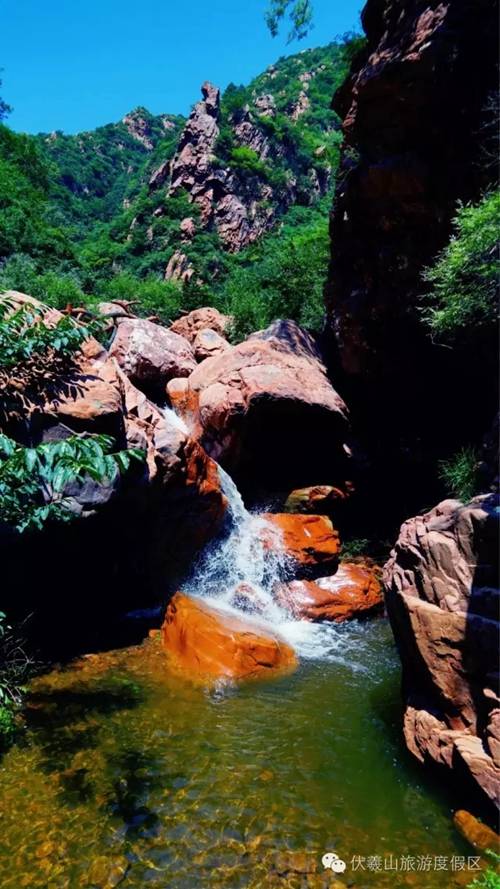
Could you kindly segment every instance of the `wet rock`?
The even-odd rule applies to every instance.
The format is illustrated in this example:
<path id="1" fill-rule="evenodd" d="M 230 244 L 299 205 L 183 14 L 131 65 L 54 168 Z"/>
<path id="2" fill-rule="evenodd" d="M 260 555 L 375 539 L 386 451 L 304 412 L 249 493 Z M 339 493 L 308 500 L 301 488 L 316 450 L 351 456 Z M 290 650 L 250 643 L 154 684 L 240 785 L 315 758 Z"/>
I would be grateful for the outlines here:
<path id="1" fill-rule="evenodd" d="M 455 812 L 453 820 L 455 825 L 463 836 L 474 846 L 481 851 L 491 850 L 499 855 L 500 851 L 500 836 L 493 830 L 470 813 L 464 810 L 459 810 Z"/>
<path id="2" fill-rule="evenodd" d="M 422 762 L 433 761 L 459 772 L 465 772 L 485 797 L 498 805 L 500 801 L 500 744 L 498 668 L 498 499 L 492 495 L 474 498 L 466 507 L 457 501 L 446 500 L 426 514 L 408 520 L 402 526 L 398 540 L 384 571 L 387 609 L 402 661 L 406 704 L 404 731 L 407 747 Z"/>
<path id="3" fill-rule="evenodd" d="M 167 383 L 170 379 L 188 376 L 197 367 L 193 351 L 189 342 L 174 332 L 144 319 L 130 319 L 121 323 L 109 350 L 109 357 L 115 360 L 134 385 L 148 393 L 163 395 Z"/>
<path id="4" fill-rule="evenodd" d="M 180 670 L 186 677 L 196 681 L 223 679 L 234 680 L 260 678 L 292 670 L 296 665 L 296 657 L 291 648 L 277 636 L 270 634 L 268 628 L 233 617 L 203 603 L 189 598 L 181 593 L 177 593 L 168 605 L 162 632 L 162 640 L 174 668 Z"/>
<path id="5" fill-rule="evenodd" d="M 236 587 L 230 604 L 237 609 L 251 613 L 259 613 L 264 614 L 268 606 L 267 602 L 256 588 L 251 583 L 243 582 Z"/>
<path id="6" fill-rule="evenodd" d="M 280 514 L 273 514 L 267 513 L 262 516 L 267 524 L 262 528 L 261 536 L 266 548 L 277 551 L 282 551 L 296 563 L 303 568 L 335 568 L 337 564 L 340 550 L 340 541 L 338 533 L 328 518 L 320 515 Z"/>
<path id="7" fill-rule="evenodd" d="M 203 432 L 199 412 L 199 394 L 190 389 L 188 379 L 182 378 L 170 381 L 167 385 L 167 394 L 172 408 L 185 424 L 192 436 L 197 440 L 201 438 Z"/>
<path id="8" fill-rule="evenodd" d="M 337 571 L 334 575 L 312 581 L 302 580 L 280 585 L 278 591 L 278 597 L 283 606 L 289 610 L 295 618 L 316 621 L 327 621 L 342 622 L 349 619 L 364 617 L 383 607 L 382 587 L 373 569 L 353 563 L 341 563 Z"/>
<path id="9" fill-rule="evenodd" d="M 342 480 L 346 477 L 348 460 L 345 445 L 348 432 L 347 408 L 331 384 L 318 354 L 314 340 L 291 321 L 282 321 L 212 358 L 205 360 L 189 377 L 189 389 L 198 395 L 200 419 L 203 428 L 202 443 L 211 455 L 240 480 L 246 476 L 259 478 L 259 484 L 277 486 L 291 482 L 316 483 L 318 477 L 327 473 L 332 478 Z"/>
<path id="10" fill-rule="evenodd" d="M 114 858 L 108 858 L 104 856 L 100 856 L 93 861 L 88 873 L 88 881 L 90 885 L 99 887 L 99 889 L 115 889 L 124 879 L 130 866 L 129 862 L 125 856 L 121 856 Z"/>
<path id="11" fill-rule="evenodd" d="M 200 362 L 206 359 L 220 354 L 231 346 L 226 339 L 213 330 L 207 328 L 199 331 L 196 336 L 193 346 L 194 354 L 197 361 Z"/>
<path id="12" fill-rule="evenodd" d="M 353 485 L 347 482 L 343 490 L 329 485 L 317 485 L 295 490 L 290 493 L 284 505 L 284 512 L 295 513 L 330 514 L 334 511 L 335 507 L 340 505 L 349 497 L 353 490 Z"/>
<path id="13" fill-rule="evenodd" d="M 170 327 L 171 331 L 185 337 L 192 345 L 200 331 L 208 329 L 216 332 L 219 336 L 224 337 L 230 326 L 231 321 L 230 317 L 224 315 L 216 309 L 211 307 L 203 307 L 194 310 L 176 320 Z"/>

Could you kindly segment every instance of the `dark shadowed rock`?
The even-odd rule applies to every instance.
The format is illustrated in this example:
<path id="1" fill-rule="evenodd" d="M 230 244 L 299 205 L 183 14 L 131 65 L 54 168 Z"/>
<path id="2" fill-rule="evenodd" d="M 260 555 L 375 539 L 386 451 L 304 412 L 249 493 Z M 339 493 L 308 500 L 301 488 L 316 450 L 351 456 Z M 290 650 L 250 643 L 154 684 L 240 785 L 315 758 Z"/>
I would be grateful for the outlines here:
<path id="1" fill-rule="evenodd" d="M 183 398 L 192 405 L 198 398 L 199 418 L 203 431 L 201 440 L 209 453 L 240 478 L 257 477 L 262 484 L 266 479 L 275 489 L 281 483 L 314 483 L 328 471 L 330 478 L 344 480 L 347 469 L 345 443 L 348 432 L 347 408 L 329 381 L 313 340 L 293 322 L 281 322 L 212 358 L 207 359 L 189 376 L 188 389 L 193 394 L 190 399 L 184 391 Z"/>

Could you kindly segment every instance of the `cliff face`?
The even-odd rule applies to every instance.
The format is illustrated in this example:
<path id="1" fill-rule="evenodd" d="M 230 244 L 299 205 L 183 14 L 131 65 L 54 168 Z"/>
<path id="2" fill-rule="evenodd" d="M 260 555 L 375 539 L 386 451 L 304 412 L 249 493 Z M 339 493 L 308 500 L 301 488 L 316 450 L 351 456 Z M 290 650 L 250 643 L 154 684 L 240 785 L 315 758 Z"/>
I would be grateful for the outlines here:
<path id="1" fill-rule="evenodd" d="M 425 331 L 419 328 L 415 308 L 423 287 L 421 271 L 447 242 L 457 201 L 475 199 L 488 183 L 488 174 L 481 165 L 481 143 L 485 106 L 496 85 L 496 0 L 368 0 L 362 18 L 368 41 L 367 48 L 355 64 L 350 77 L 334 97 L 333 108 L 342 116 L 345 139 L 332 225 L 333 262 L 328 293 L 328 307 L 342 365 L 348 374 L 379 377 L 409 368 L 422 353 Z"/>
<path id="2" fill-rule="evenodd" d="M 331 226 L 332 260 L 326 295 L 330 334 L 335 360 L 345 375 L 340 387 L 353 408 L 354 421 L 369 459 L 379 467 L 379 479 L 391 479 L 387 513 L 401 516 L 421 509 L 424 484 L 429 503 L 443 494 L 429 485 L 438 459 L 457 450 L 463 444 L 465 427 L 478 437 L 489 428 L 496 409 L 494 347 L 482 350 L 481 361 L 459 346 L 451 350 L 433 342 L 420 316 L 419 301 L 425 287 L 421 272 L 448 242 L 458 201 L 476 200 L 489 184 L 493 169 L 484 163 L 485 108 L 496 87 L 496 0 L 368 0 L 362 16 L 368 45 L 354 61 L 350 76 L 334 97 L 333 106 L 343 119 L 344 141 Z M 381 497 L 374 481 L 370 497 Z"/>
<path id="3" fill-rule="evenodd" d="M 261 236 L 289 206 L 297 202 L 311 203 L 325 194 L 330 182 L 329 166 L 322 166 L 311 157 L 304 173 L 307 178 L 307 189 L 299 181 L 298 147 L 291 142 L 276 141 L 269 128 L 277 112 L 272 94 L 256 96 L 251 104 L 246 104 L 227 115 L 222 113 L 220 90 L 207 81 L 202 86 L 202 100 L 195 105 L 181 134 L 175 155 L 171 161 L 167 160 L 154 170 L 149 181 L 150 194 L 163 200 L 155 211 L 155 219 L 161 218 L 168 210 L 166 203 L 169 198 L 184 193 L 193 204 L 198 218 L 186 217 L 180 226 L 185 244 L 192 240 L 197 230 L 212 230 L 217 234 L 224 248 L 230 252 L 238 252 Z M 192 271 L 187 263 L 179 263 L 182 253 L 178 251 L 176 265 L 166 271 L 166 277 L 190 277 Z M 230 153 L 221 145 L 220 138 L 223 129 L 233 148 Z M 294 104 L 289 117 L 295 122 L 302 113 Z M 283 165 L 283 176 L 272 175 L 277 162 Z"/>
<path id="4" fill-rule="evenodd" d="M 406 521 L 384 570 L 387 608 L 403 665 L 403 692 L 405 701 L 404 734 L 408 749 L 423 763 L 435 763 L 454 772 L 456 777 L 483 802 L 500 806 L 500 719 L 498 677 L 498 524 L 498 499 L 490 495 L 475 498 L 467 507 L 453 500 L 444 501 L 429 512 Z"/>

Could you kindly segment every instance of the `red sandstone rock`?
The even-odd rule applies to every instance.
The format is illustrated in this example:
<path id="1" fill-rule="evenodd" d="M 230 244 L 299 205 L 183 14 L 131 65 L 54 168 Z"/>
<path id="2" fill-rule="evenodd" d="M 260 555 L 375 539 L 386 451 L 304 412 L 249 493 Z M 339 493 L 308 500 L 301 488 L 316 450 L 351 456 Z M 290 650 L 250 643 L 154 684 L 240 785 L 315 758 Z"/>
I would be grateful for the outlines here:
<path id="1" fill-rule="evenodd" d="M 208 329 L 217 333 L 222 337 L 226 334 L 230 325 L 231 319 L 221 313 L 217 309 L 210 307 L 204 307 L 194 310 L 174 321 L 170 328 L 171 331 L 180 335 L 187 339 L 193 345 L 199 332 Z"/>
<path id="2" fill-rule="evenodd" d="M 500 836 L 493 830 L 485 824 L 480 821 L 470 813 L 464 810 L 459 810 L 455 812 L 453 820 L 458 829 L 466 839 L 480 851 L 492 850 L 498 854 L 500 853 Z"/>
<path id="3" fill-rule="evenodd" d="M 120 323 L 109 351 L 110 358 L 114 358 L 133 384 L 146 391 L 163 392 L 169 379 L 188 376 L 197 366 L 191 346 L 185 339 L 172 331 L 144 319 L 130 319 Z"/>
<path id="4" fill-rule="evenodd" d="M 258 624 L 233 617 L 203 603 L 189 598 L 181 593 L 177 593 L 168 605 L 162 630 L 162 640 L 174 668 L 180 671 L 188 678 L 198 681 L 222 679 L 235 680 L 262 678 L 294 669 L 297 662 L 294 652 L 286 643 Z"/>
<path id="5" fill-rule="evenodd" d="M 384 571 L 387 608 L 402 660 L 406 698 L 404 732 L 407 746 L 422 762 L 432 760 L 451 768 L 465 768 L 490 800 L 500 804 L 500 719 L 497 680 L 498 656 L 498 526 L 497 497 L 483 495 L 465 506 L 457 501 L 446 500 L 426 514 L 410 519 L 402 525 L 398 540 Z"/>
<path id="6" fill-rule="evenodd" d="M 279 586 L 278 595 L 283 605 L 298 619 L 305 619 L 313 621 L 321 621 L 325 620 L 339 622 L 356 617 L 362 617 L 383 605 L 382 588 L 372 569 L 353 563 L 342 563 L 334 575 L 312 581 L 295 581 Z"/>
<path id="7" fill-rule="evenodd" d="M 461 0 L 430 0 L 424 4 L 402 0 L 368 0 L 361 16 L 368 44 L 355 60 L 352 71 L 334 98 L 334 108 L 343 119 L 344 138 L 341 170 L 332 223 L 332 241 L 336 251 L 326 298 L 341 360 L 347 373 L 362 374 L 380 400 L 380 384 L 388 374 L 391 396 L 399 405 L 394 429 L 399 428 L 406 401 L 411 412 L 422 396 L 429 398 L 428 388 L 414 389 L 428 370 L 425 329 L 414 324 L 422 287 L 422 271 L 448 242 L 458 200 L 477 200 L 490 175 L 479 159 L 478 132 L 483 131 L 487 98 L 497 87 L 498 49 L 496 35 L 497 8 L 488 0 L 469 5 Z M 412 399 L 405 399 L 408 379 L 412 379 Z M 469 89 L 470 70 L 474 69 L 474 90 Z M 405 394 L 399 399 L 394 394 L 395 385 Z"/>
<path id="8" fill-rule="evenodd" d="M 113 437 L 116 449 L 139 447 L 146 452 L 146 464 L 135 463 L 126 478 L 108 486 L 92 481 L 93 491 L 87 482 L 70 493 L 74 512 L 82 518 L 76 526 L 74 553 L 67 543 L 61 544 L 60 561 L 67 558 L 72 570 L 80 558 L 82 545 L 94 557 L 81 563 L 77 582 L 85 587 L 101 581 L 106 588 L 119 591 L 121 599 L 126 591 L 141 589 L 141 596 L 165 592 L 165 588 L 221 527 L 227 502 L 221 490 L 217 466 L 200 445 L 169 413 L 160 409 L 135 387 L 113 358 L 94 340 L 88 340 L 76 356 L 66 375 L 58 378 L 56 390 L 47 395 L 32 430 L 33 439 L 60 439 L 75 433 L 107 433 Z M 35 300 L 18 295 L 17 303 L 27 302 L 45 316 L 45 308 Z M 150 328 L 182 342 L 182 338 L 151 324 Z M 62 316 L 55 310 L 49 310 L 48 317 L 55 322 Z M 104 504 L 108 510 L 107 519 L 100 520 L 99 511 Z M 59 529 L 55 527 L 51 545 L 57 547 Z M 99 581 L 95 581 L 96 564 L 99 568 Z M 24 560 L 29 570 L 29 557 Z"/>
<path id="9" fill-rule="evenodd" d="M 200 417 L 203 430 L 202 442 L 210 454 L 232 472 L 255 473 L 270 480 L 275 486 L 280 480 L 313 481 L 321 473 L 345 478 L 347 460 L 344 444 L 348 431 L 346 406 L 331 384 L 319 357 L 315 341 L 292 321 L 277 323 L 217 356 L 204 361 L 189 377 L 189 389 L 198 395 Z"/>
<path id="10" fill-rule="evenodd" d="M 216 356 L 227 350 L 230 346 L 226 339 L 219 335 L 216 331 L 206 328 L 198 332 L 194 341 L 193 348 L 196 360 L 200 362 L 207 358 Z"/>
<path id="11" fill-rule="evenodd" d="M 272 514 L 268 513 L 261 516 L 267 521 L 267 526 L 262 528 L 262 537 L 265 547 L 278 551 L 282 550 L 301 566 L 309 567 L 326 566 L 333 566 L 337 564 L 340 547 L 339 535 L 328 518 L 320 515 Z"/>
<path id="12" fill-rule="evenodd" d="M 336 505 L 338 505 L 347 499 L 353 491 L 352 483 L 346 482 L 345 488 L 341 489 L 328 485 L 317 485 L 295 490 L 291 492 L 286 501 L 284 507 L 284 512 L 297 513 L 330 514 Z"/>

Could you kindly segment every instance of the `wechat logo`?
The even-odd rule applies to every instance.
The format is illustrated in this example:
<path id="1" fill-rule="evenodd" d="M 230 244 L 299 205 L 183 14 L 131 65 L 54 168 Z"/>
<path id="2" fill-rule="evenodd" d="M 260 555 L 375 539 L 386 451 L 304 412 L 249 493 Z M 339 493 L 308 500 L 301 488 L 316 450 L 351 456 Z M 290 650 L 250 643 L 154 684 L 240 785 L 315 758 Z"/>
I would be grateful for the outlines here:
<path id="1" fill-rule="evenodd" d="M 322 859 L 322 863 L 325 869 L 331 869 L 335 873 L 344 873 L 346 869 L 346 863 L 342 860 L 339 857 L 336 853 L 332 852 L 328 852 L 323 855 Z"/>

